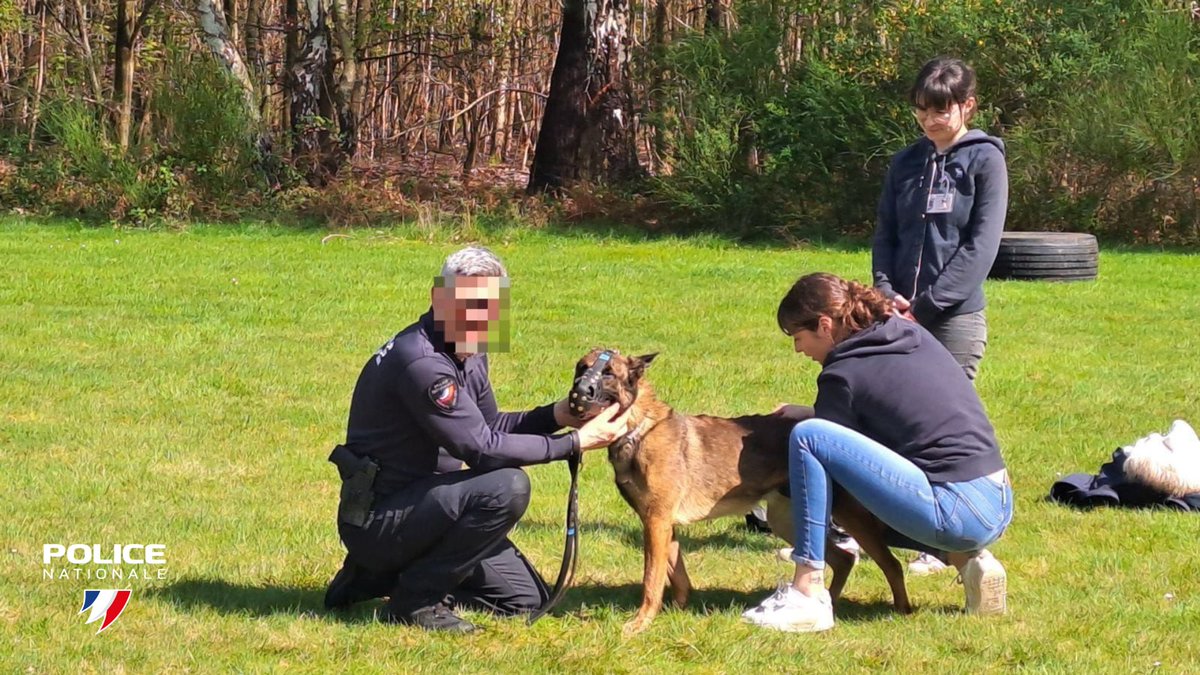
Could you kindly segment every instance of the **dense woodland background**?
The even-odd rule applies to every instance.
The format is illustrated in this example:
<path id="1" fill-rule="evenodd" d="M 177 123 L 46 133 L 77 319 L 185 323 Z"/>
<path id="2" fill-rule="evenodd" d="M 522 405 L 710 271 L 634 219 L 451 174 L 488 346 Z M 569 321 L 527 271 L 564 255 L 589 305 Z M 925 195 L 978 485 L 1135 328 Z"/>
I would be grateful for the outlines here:
<path id="1" fill-rule="evenodd" d="M 741 237 L 862 236 L 871 230 L 879 187 L 889 157 L 919 134 L 904 96 L 920 64 L 939 53 L 961 56 L 979 71 L 981 112 L 975 124 L 1006 140 L 1011 180 L 1010 229 L 1091 231 L 1116 239 L 1155 243 L 1200 244 L 1200 4 L 1192 0 L 889 2 L 782 0 L 441 0 L 0 0 L 0 208 L 148 225 L 200 219 L 298 219 L 335 225 L 376 224 L 450 214 L 518 219 L 532 227 L 551 219 L 601 218 L 650 229 L 714 230 Z"/>

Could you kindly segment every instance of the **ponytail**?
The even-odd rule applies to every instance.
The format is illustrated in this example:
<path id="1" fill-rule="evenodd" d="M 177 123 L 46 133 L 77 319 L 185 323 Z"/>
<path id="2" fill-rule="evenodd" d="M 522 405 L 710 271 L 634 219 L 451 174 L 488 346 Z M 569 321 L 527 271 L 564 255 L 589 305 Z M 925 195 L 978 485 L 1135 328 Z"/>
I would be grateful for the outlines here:
<path id="1" fill-rule="evenodd" d="M 777 322 L 783 333 L 790 335 L 801 329 L 816 330 L 820 317 L 827 316 L 833 320 L 837 337 L 843 339 L 857 333 L 875 323 L 885 321 L 892 313 L 892 302 L 877 289 L 827 273 L 815 273 L 799 278 L 782 300 L 777 311 Z"/>

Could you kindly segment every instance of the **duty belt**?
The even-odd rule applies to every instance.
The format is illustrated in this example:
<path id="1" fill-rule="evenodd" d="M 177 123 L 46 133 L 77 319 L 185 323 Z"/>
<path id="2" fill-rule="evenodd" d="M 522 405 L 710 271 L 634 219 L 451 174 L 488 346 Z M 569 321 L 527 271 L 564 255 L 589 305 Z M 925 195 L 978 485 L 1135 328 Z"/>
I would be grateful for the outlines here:
<path id="1" fill-rule="evenodd" d="M 363 527 L 367 522 L 374 498 L 373 485 L 379 466 L 369 458 L 356 455 L 344 446 L 338 445 L 333 450 L 328 460 L 337 466 L 342 481 L 338 509 L 338 521 L 357 527 Z"/>

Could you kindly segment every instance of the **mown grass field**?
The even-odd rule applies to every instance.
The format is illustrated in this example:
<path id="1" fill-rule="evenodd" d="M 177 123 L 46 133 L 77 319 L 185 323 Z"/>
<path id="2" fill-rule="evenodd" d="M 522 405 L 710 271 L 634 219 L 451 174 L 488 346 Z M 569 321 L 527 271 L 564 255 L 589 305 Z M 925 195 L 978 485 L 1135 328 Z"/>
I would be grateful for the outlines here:
<path id="1" fill-rule="evenodd" d="M 337 474 L 324 458 L 343 437 L 350 392 L 366 358 L 426 308 L 431 278 L 456 243 L 412 230 L 361 230 L 321 242 L 327 232 L 247 227 L 156 232 L 29 224 L 0 220 L 0 490 L 7 512 L 0 522 L 0 672 L 352 671 L 357 672 L 975 672 L 1017 669 L 1063 672 L 1196 672 L 1200 667 L 1200 516 L 1150 511 L 1074 511 L 1044 502 L 1049 486 L 1061 472 L 1095 471 L 1115 447 L 1183 418 L 1200 425 L 1200 258 L 1188 254 L 1105 250 L 1095 284 L 989 282 L 991 338 L 979 383 L 1015 480 L 1018 515 L 994 550 L 1009 570 L 1011 615 L 997 620 L 961 616 L 962 591 L 950 575 L 908 579 L 917 614 L 894 617 L 883 577 L 870 562 L 859 566 L 839 608 L 836 630 L 816 636 L 777 634 L 741 624 L 739 612 L 762 599 L 791 569 L 771 556 L 779 541 L 746 532 L 732 519 L 686 527 L 681 534 L 696 592 L 688 609 L 665 611 L 646 634 L 623 639 L 620 628 L 639 604 L 641 566 L 640 527 L 619 497 L 603 454 L 588 455 L 581 488 L 582 548 L 577 583 L 558 612 L 534 626 L 471 614 L 487 630 L 468 637 L 436 636 L 373 622 L 374 604 L 333 616 L 320 607 L 325 586 L 343 557 L 334 526 Z M 492 360 L 493 380 L 502 408 L 526 408 L 565 395 L 575 360 L 591 345 L 662 354 L 649 372 L 662 398 L 684 412 L 741 413 L 812 401 L 817 366 L 794 352 L 774 324 L 775 304 L 798 274 L 821 269 L 865 280 L 870 267 L 867 250 L 740 247 L 709 239 L 648 241 L 587 235 L 497 232 L 484 237 L 505 258 L 512 275 L 513 350 Z M 167 580 L 130 582 L 134 595 L 121 618 L 101 635 L 77 613 L 85 588 L 115 587 L 111 582 L 43 579 L 42 548 L 45 543 L 165 543 Z M 531 468 L 535 499 L 513 537 L 548 578 L 557 571 L 567 473 L 562 464 Z"/>

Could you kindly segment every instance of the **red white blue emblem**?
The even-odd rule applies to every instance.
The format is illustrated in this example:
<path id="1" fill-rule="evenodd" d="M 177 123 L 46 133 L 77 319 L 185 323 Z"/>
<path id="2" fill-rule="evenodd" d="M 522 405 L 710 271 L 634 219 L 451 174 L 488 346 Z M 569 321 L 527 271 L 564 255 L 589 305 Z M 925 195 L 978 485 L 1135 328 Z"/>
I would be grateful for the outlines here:
<path id="1" fill-rule="evenodd" d="M 433 383 L 429 390 L 429 396 L 432 402 L 439 408 L 445 411 L 450 411 L 456 406 L 458 391 L 457 384 L 453 378 L 449 377 L 441 377 Z"/>
<path id="2" fill-rule="evenodd" d="M 111 625 L 120 615 L 126 606 L 131 593 L 130 589 L 117 590 L 113 589 L 98 590 L 90 589 L 85 591 L 85 595 L 82 607 L 78 613 L 91 610 L 86 623 L 90 624 L 103 618 L 103 621 L 97 633 L 101 632 Z"/>

